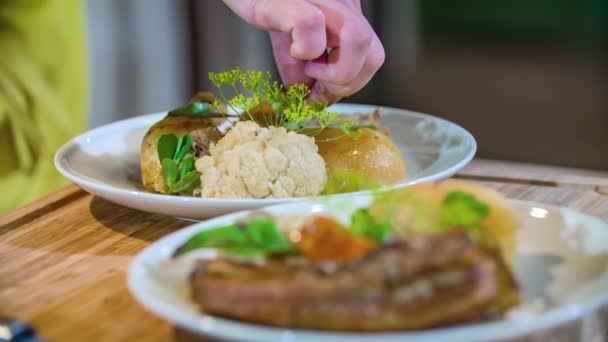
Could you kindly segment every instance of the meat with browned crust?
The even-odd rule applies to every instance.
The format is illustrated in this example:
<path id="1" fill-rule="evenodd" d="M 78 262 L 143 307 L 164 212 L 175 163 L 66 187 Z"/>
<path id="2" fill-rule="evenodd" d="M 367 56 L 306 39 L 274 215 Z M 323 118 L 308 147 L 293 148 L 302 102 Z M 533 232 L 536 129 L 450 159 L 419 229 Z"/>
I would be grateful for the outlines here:
<path id="1" fill-rule="evenodd" d="M 439 237 L 420 237 L 383 246 L 363 259 L 349 265 L 321 264 L 314 265 L 301 261 L 272 260 L 263 265 L 246 264 L 223 259 L 200 261 L 191 279 L 193 297 L 205 313 L 246 321 L 277 326 L 340 331 L 378 331 L 423 329 L 479 319 L 495 308 L 498 294 L 515 294 L 515 282 L 494 253 L 486 253 L 475 247 L 465 233 L 458 232 Z M 507 274 L 508 282 L 501 281 Z"/>

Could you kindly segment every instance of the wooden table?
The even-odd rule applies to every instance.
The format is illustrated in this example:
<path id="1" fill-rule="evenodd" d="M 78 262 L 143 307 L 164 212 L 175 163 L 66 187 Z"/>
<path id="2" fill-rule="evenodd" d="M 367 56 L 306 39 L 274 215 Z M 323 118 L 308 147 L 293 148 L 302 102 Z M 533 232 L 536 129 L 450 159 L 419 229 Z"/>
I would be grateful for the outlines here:
<path id="1" fill-rule="evenodd" d="M 125 287 L 125 273 L 133 256 L 155 240 L 189 224 L 176 219 L 131 210 L 90 195 L 74 186 L 69 186 L 59 191 L 0 218 L 0 315 L 11 316 L 32 323 L 42 337 L 55 341 L 148 341 L 191 340 L 195 338 L 154 317 L 136 303 Z M 550 167 L 483 160 L 475 160 L 454 177 L 483 183 L 496 189 L 508 197 L 570 207 L 590 214 L 608 221 L 608 171 L 596 171 Z M 584 339 L 593 342 L 605 341 L 608 337 L 608 308 L 590 321 L 552 333 L 556 341 L 574 341 Z M 534 341 L 548 341 L 548 335 L 534 337 Z"/>

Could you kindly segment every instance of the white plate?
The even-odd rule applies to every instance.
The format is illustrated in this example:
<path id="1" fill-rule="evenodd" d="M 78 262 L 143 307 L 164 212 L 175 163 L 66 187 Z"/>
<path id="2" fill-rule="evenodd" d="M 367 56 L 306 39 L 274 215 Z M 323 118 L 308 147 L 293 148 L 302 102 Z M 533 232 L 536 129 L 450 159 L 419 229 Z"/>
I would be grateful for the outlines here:
<path id="1" fill-rule="evenodd" d="M 130 267 L 128 278 L 128 287 L 138 302 L 165 320 L 201 335 L 234 341 L 286 341 L 293 342 L 316 341 L 382 342 L 397 341 L 403 342 L 426 341 L 488 341 L 520 337 L 563 325 L 596 310 L 601 306 L 608 304 L 608 224 L 589 216 L 567 209 L 562 209 L 525 202 L 509 201 L 521 224 L 517 239 L 516 277 L 522 288 L 524 302 L 517 317 L 489 323 L 465 325 L 422 332 L 413 332 L 374 334 L 359 334 L 327 333 L 317 331 L 284 329 L 245 323 L 201 314 L 188 298 L 186 281 L 168 281 L 158 272 L 160 263 L 170 258 L 172 252 L 196 232 L 231 223 L 246 214 L 242 212 L 195 224 L 165 237 L 152 244 L 136 257 Z M 369 197 L 361 196 L 338 202 L 333 199 L 321 202 L 304 201 L 274 206 L 264 210 L 272 214 L 328 212 L 343 220 L 356 208 L 369 204 Z"/>
<path id="2" fill-rule="evenodd" d="M 185 218 L 198 219 L 295 200 L 291 199 L 215 199 L 164 195 L 147 192 L 141 185 L 140 177 L 139 156 L 140 147 L 143 136 L 150 126 L 164 117 L 166 113 L 157 113 L 120 121 L 95 129 L 73 139 L 60 148 L 55 155 L 55 166 L 62 175 L 85 190 L 100 197 L 124 206 L 144 211 Z M 381 107 L 382 115 L 382 125 L 392 128 L 392 139 L 400 149 L 406 162 L 408 177 L 394 186 L 401 187 L 422 182 L 443 179 L 452 175 L 467 164 L 473 157 L 476 151 L 476 143 L 472 135 L 460 126 L 436 117 L 393 108 Z M 369 105 L 335 104 L 331 109 L 341 113 L 369 113 L 378 107 Z"/>

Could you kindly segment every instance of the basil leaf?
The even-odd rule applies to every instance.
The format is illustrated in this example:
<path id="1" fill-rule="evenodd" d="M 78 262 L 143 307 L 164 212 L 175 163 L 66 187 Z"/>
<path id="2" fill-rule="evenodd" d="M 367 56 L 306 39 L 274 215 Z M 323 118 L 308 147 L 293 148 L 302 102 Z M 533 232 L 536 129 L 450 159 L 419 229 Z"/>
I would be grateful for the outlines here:
<path id="1" fill-rule="evenodd" d="M 177 164 L 172 159 L 168 158 L 164 158 L 161 163 L 162 167 L 163 175 L 164 180 L 169 190 L 171 190 L 172 187 L 176 181 L 178 176 L 178 171 Z"/>
<path id="2" fill-rule="evenodd" d="M 351 222 L 350 229 L 353 234 L 359 236 L 366 236 L 367 226 L 373 225 L 373 219 L 367 210 L 363 209 L 357 209 L 351 216 Z"/>
<path id="3" fill-rule="evenodd" d="M 164 134 L 158 139 L 157 146 L 157 152 L 160 162 L 166 158 L 172 158 L 175 154 L 177 149 L 177 145 L 178 141 L 176 136 L 172 134 Z"/>
<path id="4" fill-rule="evenodd" d="M 380 223 L 371 215 L 367 209 L 359 209 L 352 214 L 351 219 L 351 227 L 350 229 L 353 234 L 379 243 L 386 241 L 391 236 L 391 226 L 389 222 Z"/>
<path id="5" fill-rule="evenodd" d="M 210 114 L 214 114 L 211 108 L 211 104 L 204 102 L 194 102 L 185 106 L 169 111 L 168 116 L 204 116 Z"/>
<path id="6" fill-rule="evenodd" d="M 175 252 L 176 257 L 197 249 L 208 248 L 213 248 L 227 254 L 242 256 L 288 255 L 297 254 L 297 249 L 284 237 L 282 233 L 277 227 L 274 221 L 267 219 L 259 219 L 248 222 L 243 228 L 233 224 L 205 231 L 196 234 L 192 237 Z"/>
<path id="7" fill-rule="evenodd" d="M 256 247 L 244 246 L 237 246 L 239 247 L 227 248 L 223 249 L 222 252 L 227 255 L 238 257 L 250 258 L 263 257 L 266 255 L 264 251 Z"/>
<path id="8" fill-rule="evenodd" d="M 263 250 L 272 254 L 280 254 L 284 252 L 288 252 L 292 250 L 291 244 L 288 241 L 276 226 L 275 222 L 269 219 L 261 219 L 259 220 L 251 220 L 245 227 L 244 232 L 252 243 L 259 246 Z"/>
<path id="9" fill-rule="evenodd" d="M 194 156 L 190 155 L 183 159 L 180 165 L 180 178 L 182 178 L 192 170 L 194 166 L 195 160 Z"/>
<path id="10" fill-rule="evenodd" d="M 174 161 L 179 162 L 186 153 L 187 152 L 188 152 L 191 147 L 192 137 L 189 133 L 184 136 L 180 136 L 180 137 L 182 144 L 180 145 L 178 144 L 179 147 L 174 156 Z"/>
<path id="11" fill-rule="evenodd" d="M 446 229 L 454 227 L 463 227 L 470 231 L 478 229 L 482 221 L 489 215 L 490 209 L 488 206 L 479 201 L 473 196 L 462 191 L 454 191 L 447 194 L 442 203 L 439 212 L 439 223 Z"/>
<path id="12" fill-rule="evenodd" d="M 179 193 L 189 191 L 200 185 L 200 179 L 201 173 L 197 171 L 191 171 L 186 174 L 178 181 L 169 187 L 171 193 Z M 176 173 L 177 175 L 177 168 Z"/>
<path id="13" fill-rule="evenodd" d="M 196 234 L 186 241 L 175 253 L 176 256 L 182 255 L 197 249 L 210 248 L 214 248 L 222 250 L 234 248 L 247 245 L 247 237 L 241 232 L 239 228 L 233 225 L 226 226 L 200 232 Z"/>

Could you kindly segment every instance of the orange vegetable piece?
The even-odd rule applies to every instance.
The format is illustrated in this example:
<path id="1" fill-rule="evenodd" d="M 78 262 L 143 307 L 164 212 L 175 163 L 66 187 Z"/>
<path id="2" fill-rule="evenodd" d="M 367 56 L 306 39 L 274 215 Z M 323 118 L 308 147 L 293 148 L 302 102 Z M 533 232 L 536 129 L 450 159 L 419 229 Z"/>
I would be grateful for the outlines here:
<path id="1" fill-rule="evenodd" d="M 355 236 L 338 222 L 332 218 L 321 216 L 315 216 L 306 222 L 295 238 L 291 237 L 292 243 L 295 244 L 303 256 L 314 262 L 323 261 L 347 262 L 356 261 L 376 248 L 375 242 Z"/>

